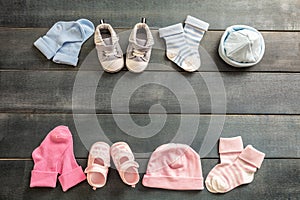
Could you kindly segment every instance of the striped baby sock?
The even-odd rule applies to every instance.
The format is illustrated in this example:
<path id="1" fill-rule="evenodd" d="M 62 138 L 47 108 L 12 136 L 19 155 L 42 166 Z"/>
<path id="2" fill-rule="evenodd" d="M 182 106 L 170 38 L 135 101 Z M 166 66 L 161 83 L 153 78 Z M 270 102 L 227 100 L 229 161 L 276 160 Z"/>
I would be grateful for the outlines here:
<path id="1" fill-rule="evenodd" d="M 219 150 L 220 158 L 221 162 L 212 169 L 208 175 L 205 181 L 206 186 L 209 191 L 213 193 L 217 193 L 217 192 L 212 186 L 211 182 L 214 176 L 218 175 L 218 173 L 222 167 L 233 163 L 234 161 L 242 151 L 243 149 L 243 144 L 241 136 L 236 136 L 238 137 L 226 138 L 220 138 L 219 143 Z"/>
<path id="2" fill-rule="evenodd" d="M 254 174 L 258 168 L 260 168 L 265 156 L 265 154 L 257 150 L 249 144 L 241 153 L 233 163 L 225 166 L 218 169 L 218 175 L 213 177 L 211 183 L 214 190 L 219 193 L 224 193 L 229 191 L 243 184 L 247 184 L 252 182 L 254 178 Z"/>
<path id="3" fill-rule="evenodd" d="M 168 58 L 180 67 L 186 71 L 192 72 L 196 70 L 200 67 L 200 61 L 199 56 L 196 56 L 191 49 L 185 40 L 184 31 L 181 23 L 177 23 L 179 24 L 172 25 L 164 28 L 160 28 L 159 31 L 160 37 L 165 39 L 166 45 L 166 54 Z"/>
<path id="4" fill-rule="evenodd" d="M 200 42 L 203 37 L 204 33 L 208 30 L 209 24 L 201 20 L 196 18 L 189 15 L 188 15 L 185 21 L 184 32 L 186 41 L 193 52 L 199 59 L 200 61 L 200 56 L 198 48 L 199 48 Z"/>

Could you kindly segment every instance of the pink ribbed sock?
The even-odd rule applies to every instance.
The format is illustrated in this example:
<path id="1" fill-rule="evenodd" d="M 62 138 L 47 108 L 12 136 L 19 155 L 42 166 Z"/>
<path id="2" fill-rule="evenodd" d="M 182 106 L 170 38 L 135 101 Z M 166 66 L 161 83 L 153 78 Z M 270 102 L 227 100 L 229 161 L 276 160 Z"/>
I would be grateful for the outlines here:
<path id="1" fill-rule="evenodd" d="M 212 178 L 217 175 L 220 170 L 220 168 L 224 168 L 223 167 L 233 163 L 234 161 L 242 151 L 243 149 L 243 144 L 241 136 L 236 136 L 238 137 L 226 138 L 220 138 L 219 142 L 219 146 L 220 164 L 217 164 L 210 172 L 207 177 L 205 181 L 206 186 L 209 191 L 213 193 L 217 193 L 216 192 L 212 186 Z"/>
<path id="2" fill-rule="evenodd" d="M 219 151 L 221 164 L 225 164 L 232 163 L 238 156 L 242 151 L 243 149 L 243 144 L 241 136 L 236 136 L 238 137 L 226 138 L 220 138 L 219 145 Z"/>
<path id="3" fill-rule="evenodd" d="M 42 142 L 39 147 L 38 147 L 33 151 L 32 156 L 34 163 L 34 167 L 31 173 L 30 187 L 56 187 L 56 183 L 57 179 L 58 171 L 57 165 L 61 158 L 64 152 L 68 147 L 71 139 L 72 141 L 72 136 L 67 126 L 58 126 L 49 132 L 48 134 Z"/>
<path id="4" fill-rule="evenodd" d="M 58 126 L 49 132 L 49 133 L 38 147 L 33 151 L 32 156 L 34 163 L 34 167 L 31 173 L 30 187 L 56 187 L 57 175 L 60 174 L 59 180 L 61 184 L 64 191 L 86 179 L 81 167 L 77 163 L 74 156 L 73 149 L 73 145 L 72 134 L 67 126 Z"/>
<path id="5" fill-rule="evenodd" d="M 233 163 L 229 165 L 222 167 L 218 168 L 218 175 L 213 176 L 211 182 L 212 188 L 218 193 L 224 193 L 229 191 L 243 184 L 247 184 L 252 182 L 254 178 L 254 174 L 258 168 L 260 168 L 265 156 L 265 154 L 257 150 L 249 144 L 241 153 Z"/>
<path id="6" fill-rule="evenodd" d="M 58 178 L 64 192 L 68 190 L 70 188 L 85 180 L 87 178 L 86 177 L 81 167 L 81 166 L 78 165 L 73 152 L 73 141 L 71 141 L 68 147 L 65 151 L 61 158 L 60 163 L 58 164 L 60 176 Z"/>

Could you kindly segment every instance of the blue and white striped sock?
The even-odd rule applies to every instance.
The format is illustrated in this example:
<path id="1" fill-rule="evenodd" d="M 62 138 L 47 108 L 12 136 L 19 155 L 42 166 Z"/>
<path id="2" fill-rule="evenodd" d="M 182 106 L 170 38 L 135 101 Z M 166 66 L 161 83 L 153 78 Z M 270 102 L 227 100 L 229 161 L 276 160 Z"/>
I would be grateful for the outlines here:
<path id="1" fill-rule="evenodd" d="M 185 21 L 184 32 L 186 41 L 189 46 L 193 52 L 194 53 L 200 58 L 199 50 L 198 50 L 200 43 L 200 42 L 203 37 L 204 33 L 208 30 L 209 24 L 201 20 L 196 18 L 189 15 L 188 15 Z"/>
<path id="2" fill-rule="evenodd" d="M 180 23 L 159 29 L 159 31 L 160 37 L 165 39 L 166 43 L 166 54 L 168 58 L 169 59 L 175 63 L 180 67 L 186 71 L 192 72 L 197 70 L 200 66 L 200 63 L 199 56 L 197 57 L 193 52 L 186 41 L 182 24 Z"/>

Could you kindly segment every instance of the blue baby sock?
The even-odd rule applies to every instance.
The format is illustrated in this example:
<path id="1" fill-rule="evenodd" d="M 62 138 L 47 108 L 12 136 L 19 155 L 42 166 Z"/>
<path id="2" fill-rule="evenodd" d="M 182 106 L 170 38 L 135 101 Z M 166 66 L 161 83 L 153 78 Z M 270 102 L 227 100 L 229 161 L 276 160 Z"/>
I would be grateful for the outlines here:
<path id="1" fill-rule="evenodd" d="M 93 35 L 95 27 L 94 26 L 92 22 L 86 19 L 80 19 L 75 22 L 78 22 L 82 28 L 83 32 L 82 31 L 83 40 L 81 41 L 72 41 L 64 43 L 63 45 L 58 51 L 53 58 L 53 61 L 57 63 L 64 64 L 66 64 L 76 66 L 78 61 L 78 56 L 80 52 L 82 44 L 92 35 Z"/>
<path id="2" fill-rule="evenodd" d="M 84 38 L 82 33 L 84 32 L 81 25 L 77 22 L 67 22 L 61 21 L 56 23 L 55 23 L 46 34 L 45 36 L 41 37 L 36 41 L 35 40 L 34 45 L 48 58 L 46 59 L 51 59 L 62 46 L 65 42 L 70 42 L 68 41 L 77 42 L 83 41 Z"/>
<path id="3" fill-rule="evenodd" d="M 209 24 L 201 20 L 196 18 L 189 15 L 188 15 L 185 21 L 184 31 L 186 42 L 193 52 L 199 59 L 200 61 L 200 56 L 198 48 L 199 48 L 200 42 L 203 37 L 204 33 L 208 30 Z"/>
<path id="4" fill-rule="evenodd" d="M 186 41 L 183 28 L 181 23 L 180 23 L 163 28 L 159 28 L 159 33 L 160 37 L 165 39 L 166 45 L 166 54 L 168 58 L 169 59 L 175 63 L 180 67 L 186 71 L 192 72 L 196 70 L 200 67 L 200 61 L 199 56 L 197 57 L 191 49 Z"/>

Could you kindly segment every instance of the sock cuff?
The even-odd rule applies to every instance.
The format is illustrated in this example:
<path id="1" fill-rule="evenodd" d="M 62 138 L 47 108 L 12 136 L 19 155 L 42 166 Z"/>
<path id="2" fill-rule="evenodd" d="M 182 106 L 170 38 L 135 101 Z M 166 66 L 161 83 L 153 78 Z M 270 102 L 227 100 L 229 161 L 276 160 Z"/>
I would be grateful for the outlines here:
<path id="1" fill-rule="evenodd" d="M 72 66 L 76 67 L 78 62 L 78 57 L 76 56 L 68 55 L 63 53 L 57 52 L 53 58 L 53 62 L 61 64 L 73 65 Z"/>
<path id="2" fill-rule="evenodd" d="M 167 27 L 161 28 L 160 27 L 159 32 L 160 38 L 162 38 L 168 36 L 177 34 L 182 33 L 184 33 L 183 27 L 181 23 L 177 23 L 179 24 L 175 24 Z"/>
<path id="3" fill-rule="evenodd" d="M 236 136 L 238 137 L 224 138 L 220 138 L 219 145 L 219 153 L 229 153 L 242 152 L 243 148 L 243 144 L 241 136 Z"/>
<path id="4" fill-rule="evenodd" d="M 254 166 L 258 168 L 260 168 L 265 156 L 265 154 L 264 153 L 259 151 L 252 146 L 253 145 L 248 145 L 242 152 L 239 156 L 239 158 Z"/>
<path id="5" fill-rule="evenodd" d="M 60 175 L 58 178 L 62 187 L 62 188 L 64 192 L 66 191 L 70 188 L 85 180 L 86 178 L 86 177 L 81 167 L 81 165 L 70 171 Z"/>
<path id="6" fill-rule="evenodd" d="M 47 59 L 51 59 L 55 54 L 58 48 L 58 45 L 55 43 L 56 42 L 50 39 L 48 39 L 48 42 L 52 41 L 51 42 L 51 44 L 49 44 L 41 37 L 34 42 L 34 46 L 43 54 L 44 54 L 44 55 Z"/>
<path id="7" fill-rule="evenodd" d="M 192 16 L 188 15 L 185 21 L 186 24 L 189 24 L 196 27 L 206 31 L 208 30 L 209 25 L 208 23 L 196 18 Z"/>
<path id="8" fill-rule="evenodd" d="M 30 187 L 48 187 L 55 188 L 56 186 L 57 177 L 58 173 L 56 172 L 46 171 L 32 170 L 31 173 Z"/>

